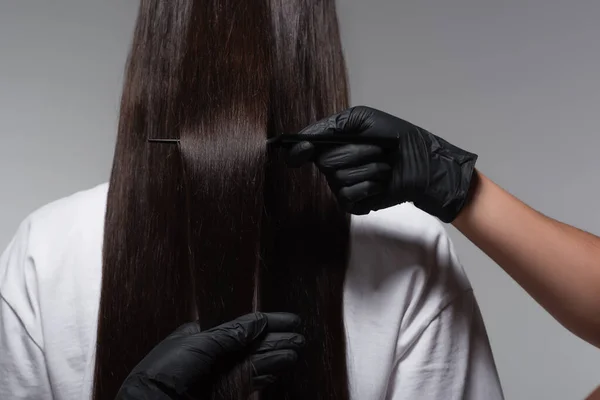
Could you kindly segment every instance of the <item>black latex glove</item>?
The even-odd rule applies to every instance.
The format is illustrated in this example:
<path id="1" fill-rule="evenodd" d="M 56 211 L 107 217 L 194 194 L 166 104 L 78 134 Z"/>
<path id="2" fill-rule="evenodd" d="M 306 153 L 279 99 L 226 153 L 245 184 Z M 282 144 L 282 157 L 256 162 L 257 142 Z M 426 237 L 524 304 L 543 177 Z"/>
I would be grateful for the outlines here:
<path id="1" fill-rule="evenodd" d="M 361 106 L 354 107 L 320 121 L 302 130 L 298 135 L 307 137 L 307 141 L 296 144 L 288 152 L 289 165 L 298 166 L 312 160 L 325 175 L 340 204 L 351 214 L 363 214 L 409 201 L 426 212 L 437 217 L 444 222 L 452 222 L 462 209 L 468 196 L 477 155 L 456 147 L 427 131 L 399 118 L 372 108 Z M 391 148 L 378 144 L 352 144 L 324 147 L 310 143 L 310 137 L 316 135 L 354 135 L 364 142 L 364 138 L 375 138 L 377 143 L 390 142 L 396 144 Z"/>
<path id="2" fill-rule="evenodd" d="M 304 344 L 304 336 L 292 332 L 300 326 L 300 318 L 294 314 L 280 313 L 255 313 L 246 315 L 235 320 L 202 332 L 197 322 L 185 324 L 156 346 L 134 369 L 124 382 L 117 395 L 116 400 L 149 400 L 186 399 L 189 391 L 209 393 L 214 382 L 219 375 L 229 372 L 222 369 L 228 364 L 225 360 L 248 357 L 254 370 L 253 389 L 259 390 L 274 382 L 279 374 L 288 370 L 295 365 L 298 357 L 297 352 Z"/>

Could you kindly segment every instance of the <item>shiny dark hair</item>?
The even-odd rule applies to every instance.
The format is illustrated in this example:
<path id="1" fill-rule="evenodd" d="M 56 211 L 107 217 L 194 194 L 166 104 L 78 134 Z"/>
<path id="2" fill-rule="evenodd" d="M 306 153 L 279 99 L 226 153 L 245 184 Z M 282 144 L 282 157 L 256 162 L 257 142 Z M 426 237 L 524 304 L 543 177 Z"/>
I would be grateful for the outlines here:
<path id="1" fill-rule="evenodd" d="M 130 371 L 156 344 L 183 323 L 198 318 L 203 330 L 254 310 L 296 312 L 302 317 L 307 344 L 296 370 L 260 394 L 262 399 L 322 399 L 345 400 L 349 398 L 342 299 L 349 244 L 349 218 L 337 205 L 322 176 L 311 166 L 289 170 L 277 150 L 268 150 L 264 140 L 275 135 L 296 132 L 309 123 L 348 107 L 347 81 L 334 0 L 141 0 L 123 91 L 117 143 L 109 189 L 104 238 L 102 287 L 99 313 L 93 398 L 111 400 Z M 249 393 L 249 367 L 241 363 L 211 389 L 213 398 L 246 399 Z M 151 143 L 146 139 L 179 138 L 179 144 Z"/>

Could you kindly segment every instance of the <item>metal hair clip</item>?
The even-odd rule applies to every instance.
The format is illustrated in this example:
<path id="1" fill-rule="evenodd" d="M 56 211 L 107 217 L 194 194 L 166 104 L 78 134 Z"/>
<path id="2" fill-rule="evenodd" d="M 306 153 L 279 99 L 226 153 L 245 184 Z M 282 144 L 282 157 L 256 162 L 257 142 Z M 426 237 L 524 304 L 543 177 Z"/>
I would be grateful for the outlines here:
<path id="1" fill-rule="evenodd" d="M 180 139 L 159 139 L 147 138 L 147 141 L 150 142 L 165 143 L 172 144 L 176 144 L 180 142 Z"/>

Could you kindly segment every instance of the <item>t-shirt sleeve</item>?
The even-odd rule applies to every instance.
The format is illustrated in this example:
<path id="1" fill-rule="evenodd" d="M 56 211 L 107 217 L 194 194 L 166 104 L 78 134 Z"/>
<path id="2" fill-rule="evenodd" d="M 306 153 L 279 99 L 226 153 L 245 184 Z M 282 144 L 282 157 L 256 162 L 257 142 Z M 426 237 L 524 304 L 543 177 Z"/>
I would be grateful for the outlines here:
<path id="1" fill-rule="evenodd" d="M 502 400 L 503 395 L 484 324 L 472 291 L 468 290 L 441 309 L 420 334 L 396 361 L 395 369 L 388 392 L 388 400 L 477 400 L 481 399 L 492 400 Z"/>
<path id="2" fill-rule="evenodd" d="M 34 275 L 34 262 L 29 253 L 29 225 L 26 220 L 20 227 L 17 233 L 7 248 L 0 257 L 0 399 L 28 399 L 37 398 L 52 399 L 52 395 L 45 364 L 39 317 L 39 312 Z"/>

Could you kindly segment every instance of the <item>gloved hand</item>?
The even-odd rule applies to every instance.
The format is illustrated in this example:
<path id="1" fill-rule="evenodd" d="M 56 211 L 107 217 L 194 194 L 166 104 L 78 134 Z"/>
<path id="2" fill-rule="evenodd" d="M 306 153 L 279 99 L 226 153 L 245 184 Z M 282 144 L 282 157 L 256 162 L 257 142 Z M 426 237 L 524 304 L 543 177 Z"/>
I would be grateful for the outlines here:
<path id="1" fill-rule="evenodd" d="M 454 146 L 429 132 L 397 117 L 369 107 L 354 107 L 304 128 L 298 135 L 305 136 L 307 141 L 295 144 L 288 152 L 288 161 L 291 166 L 299 166 L 311 160 L 325 175 L 340 204 L 351 214 L 363 214 L 409 201 L 426 212 L 437 217 L 444 222 L 452 222 L 459 213 L 467 200 L 477 156 Z M 377 144 L 351 144 L 322 148 L 311 143 L 310 138 L 316 135 L 354 135 L 362 140 L 373 137 L 378 144 L 388 140 L 396 145 L 391 148 Z"/>
<path id="2" fill-rule="evenodd" d="M 259 390 L 274 382 L 280 373 L 290 369 L 298 359 L 297 351 L 304 345 L 304 336 L 292 332 L 301 325 L 299 317 L 293 314 L 283 313 L 255 313 L 249 314 L 206 331 L 201 331 L 198 323 L 194 322 L 183 325 L 158 345 L 134 368 L 121 387 L 115 400 L 150 400 L 185 399 L 189 390 L 210 392 L 210 388 L 218 376 L 229 372 L 221 370 L 227 363 L 223 361 L 233 357 L 243 360 L 248 356 L 254 372 L 252 389 Z"/>

